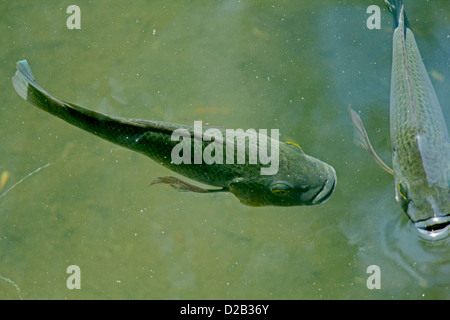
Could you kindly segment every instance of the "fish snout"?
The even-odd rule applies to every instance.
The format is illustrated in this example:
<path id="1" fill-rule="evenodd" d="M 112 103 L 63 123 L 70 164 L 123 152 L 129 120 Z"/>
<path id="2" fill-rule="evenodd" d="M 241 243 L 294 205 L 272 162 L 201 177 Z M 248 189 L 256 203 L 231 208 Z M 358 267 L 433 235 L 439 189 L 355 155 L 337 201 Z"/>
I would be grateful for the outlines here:
<path id="1" fill-rule="evenodd" d="M 445 238 L 450 234 L 450 216 L 449 215 L 445 216 L 439 216 L 430 218 L 426 220 L 419 221 L 414 223 L 414 225 L 418 231 L 421 237 L 427 240 L 437 240 Z"/>
<path id="2" fill-rule="evenodd" d="M 322 187 L 315 195 L 311 202 L 313 204 L 319 204 L 324 202 L 330 198 L 333 193 L 336 186 L 337 180 L 336 172 L 335 172 L 334 168 L 330 166 L 329 168 L 330 174 L 328 174 L 327 178 L 324 183 Z"/>

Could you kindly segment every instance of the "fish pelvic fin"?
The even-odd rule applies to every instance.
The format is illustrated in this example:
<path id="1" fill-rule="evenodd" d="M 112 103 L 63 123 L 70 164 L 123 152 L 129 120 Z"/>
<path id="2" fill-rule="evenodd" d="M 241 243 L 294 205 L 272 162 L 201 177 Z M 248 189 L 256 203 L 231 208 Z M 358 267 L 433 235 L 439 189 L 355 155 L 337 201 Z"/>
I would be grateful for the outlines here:
<path id="1" fill-rule="evenodd" d="M 171 176 L 165 176 L 163 177 L 159 177 L 154 179 L 149 185 L 150 186 L 162 183 L 167 184 L 179 191 L 184 192 L 208 193 L 217 192 L 221 192 L 228 191 L 228 189 L 227 188 L 215 189 L 207 189 L 199 187 L 187 182 L 175 177 Z"/>
<path id="2" fill-rule="evenodd" d="M 393 170 L 379 157 L 372 146 L 362 121 L 358 114 L 349 106 L 348 109 L 355 128 L 354 135 L 354 139 L 356 144 L 362 147 L 368 151 L 372 156 L 380 167 L 387 172 L 392 175 L 394 174 Z"/>

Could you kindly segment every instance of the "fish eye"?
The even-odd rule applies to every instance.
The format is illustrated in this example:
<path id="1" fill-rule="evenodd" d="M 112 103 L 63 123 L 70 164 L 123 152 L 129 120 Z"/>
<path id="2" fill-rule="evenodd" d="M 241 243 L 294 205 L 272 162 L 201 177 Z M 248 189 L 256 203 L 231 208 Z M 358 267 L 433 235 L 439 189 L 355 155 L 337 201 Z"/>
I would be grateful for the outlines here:
<path id="1" fill-rule="evenodd" d="M 275 182 L 277 183 L 273 183 L 270 187 L 270 191 L 274 194 L 281 195 L 285 195 L 291 192 L 291 188 L 288 184 L 280 182 Z"/>
<path id="2" fill-rule="evenodd" d="M 400 196 L 400 204 L 404 211 L 406 212 L 407 210 L 409 201 L 410 201 L 408 197 L 408 189 L 406 183 L 402 183 L 404 182 L 398 184 L 398 189 Z"/>
<path id="3" fill-rule="evenodd" d="M 408 200 L 408 191 L 407 187 L 405 183 L 399 183 L 398 186 L 399 192 L 402 198 L 406 201 Z"/>

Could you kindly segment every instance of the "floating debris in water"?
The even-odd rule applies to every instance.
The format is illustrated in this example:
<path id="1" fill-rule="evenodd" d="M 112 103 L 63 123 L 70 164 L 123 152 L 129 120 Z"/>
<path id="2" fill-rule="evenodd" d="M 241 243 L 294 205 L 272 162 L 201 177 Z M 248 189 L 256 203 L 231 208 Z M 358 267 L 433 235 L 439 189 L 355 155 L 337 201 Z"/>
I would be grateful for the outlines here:
<path id="1" fill-rule="evenodd" d="M 33 175 L 39 171 L 51 165 L 53 163 L 47 163 L 47 164 L 39 168 L 28 174 L 13 185 L 0 195 L 0 199 L 1 198 L 4 196 L 11 190 L 19 184 L 29 177 Z M 3 173 L 0 179 L 0 181 L 3 181 L 4 173 Z M 0 183 L 0 191 L 2 190 L 2 186 Z M 9 178 L 9 172 L 8 175 L 6 179 Z M 5 172 L 7 172 L 6 170 Z M 5 183 L 6 185 L 6 182 Z"/>
<path id="2" fill-rule="evenodd" d="M 443 74 L 435 70 L 431 70 L 430 74 L 433 79 L 437 81 L 442 82 L 444 81 L 444 77 Z"/>
<path id="3" fill-rule="evenodd" d="M 2 191 L 6 185 L 9 179 L 10 175 L 9 171 L 5 170 L 6 171 L 3 171 L 0 177 L 0 191 Z"/>
<path id="4" fill-rule="evenodd" d="M 19 299 L 22 300 L 23 300 L 23 297 L 21 296 L 21 292 L 19 287 L 15 282 L 8 278 L 0 274 L 0 279 L 12 285 L 16 290 L 18 294 Z M 3 178 L 3 173 L 2 176 Z"/>

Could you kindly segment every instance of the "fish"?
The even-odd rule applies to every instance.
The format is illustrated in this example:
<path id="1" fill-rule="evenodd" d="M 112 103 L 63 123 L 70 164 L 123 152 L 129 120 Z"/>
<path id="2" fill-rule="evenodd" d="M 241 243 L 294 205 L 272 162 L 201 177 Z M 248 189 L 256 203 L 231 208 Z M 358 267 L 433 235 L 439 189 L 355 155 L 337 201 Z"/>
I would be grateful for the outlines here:
<path id="1" fill-rule="evenodd" d="M 390 133 L 392 157 L 392 169 L 381 160 L 373 149 L 363 124 L 358 114 L 349 106 L 350 114 L 356 129 L 356 138 L 364 148 L 370 152 L 380 166 L 386 171 L 394 176 L 395 198 L 414 225 L 420 236 L 428 240 L 436 240 L 446 238 L 450 232 L 450 141 L 448 132 L 441 107 L 424 64 L 404 9 L 403 0 L 384 0 L 387 7 L 394 17 L 393 45 L 391 79 L 390 104 Z"/>
<path id="2" fill-rule="evenodd" d="M 12 79 L 13 86 L 20 97 L 43 110 L 75 126 L 113 143 L 148 156 L 156 162 L 185 177 L 210 186 L 213 188 L 203 188 L 173 176 L 158 177 L 149 185 L 167 184 L 181 191 L 204 193 L 229 192 L 235 195 L 242 204 L 250 206 L 286 206 L 315 205 L 327 201 L 334 191 L 337 179 L 335 170 L 332 166 L 318 159 L 308 155 L 298 145 L 286 143 L 267 137 L 270 145 L 277 143 L 279 152 L 278 171 L 274 174 L 261 174 L 263 163 L 240 163 L 236 161 L 232 163 L 224 162 L 203 163 L 187 162 L 175 163 L 171 157 L 172 152 L 179 142 L 172 140 L 174 132 L 184 131 L 188 137 L 200 142 L 203 149 L 213 142 L 198 136 L 194 126 L 147 120 L 122 118 L 106 115 L 69 102 L 58 100 L 38 85 L 26 60 L 17 61 L 17 70 Z M 218 139 L 215 143 L 222 144 L 223 151 L 233 147 L 235 160 L 238 154 L 236 142 Z M 245 139 L 245 133 L 237 130 L 236 137 Z M 245 150 L 245 156 L 249 155 L 250 144 Z M 202 128 L 204 134 L 206 128 Z"/>

